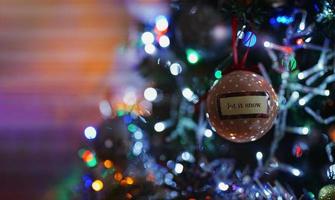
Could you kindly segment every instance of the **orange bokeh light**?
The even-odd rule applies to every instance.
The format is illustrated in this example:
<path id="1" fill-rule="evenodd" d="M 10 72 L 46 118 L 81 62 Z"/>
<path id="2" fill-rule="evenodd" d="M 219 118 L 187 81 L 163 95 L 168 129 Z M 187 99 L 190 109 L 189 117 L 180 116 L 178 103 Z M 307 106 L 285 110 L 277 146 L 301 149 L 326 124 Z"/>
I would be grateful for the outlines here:
<path id="1" fill-rule="evenodd" d="M 104 163 L 105 168 L 109 169 L 109 168 L 113 167 L 113 162 L 110 160 L 105 160 Z"/>
<path id="2" fill-rule="evenodd" d="M 117 171 L 114 175 L 114 179 L 117 181 L 121 181 L 123 177 L 122 173 L 118 172 Z"/>

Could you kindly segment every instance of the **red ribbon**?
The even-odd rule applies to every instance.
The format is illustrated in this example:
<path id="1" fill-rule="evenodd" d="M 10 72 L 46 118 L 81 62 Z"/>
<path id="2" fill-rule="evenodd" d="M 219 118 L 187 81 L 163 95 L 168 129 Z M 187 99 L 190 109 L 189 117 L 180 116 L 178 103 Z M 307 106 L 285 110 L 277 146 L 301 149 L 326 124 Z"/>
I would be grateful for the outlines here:
<path id="1" fill-rule="evenodd" d="M 233 70 L 244 69 L 245 67 L 245 65 L 250 48 L 248 46 L 247 50 L 244 55 L 241 61 L 242 62 L 239 62 L 238 55 L 237 45 L 238 45 L 237 37 L 238 21 L 237 17 L 233 16 L 232 19 L 232 40 L 233 58 L 234 61 Z M 251 34 L 250 37 L 247 41 L 251 42 Z"/>

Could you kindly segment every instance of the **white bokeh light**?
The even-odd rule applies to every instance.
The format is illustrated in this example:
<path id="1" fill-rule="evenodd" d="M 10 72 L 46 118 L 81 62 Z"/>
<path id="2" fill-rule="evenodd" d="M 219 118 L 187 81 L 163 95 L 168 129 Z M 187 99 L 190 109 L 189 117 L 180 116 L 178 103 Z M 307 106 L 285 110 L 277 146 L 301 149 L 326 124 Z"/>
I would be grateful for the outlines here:
<path id="1" fill-rule="evenodd" d="M 208 137 L 212 137 L 213 133 L 213 131 L 209 129 L 206 129 L 204 132 L 204 136 L 210 138 Z"/>
<path id="2" fill-rule="evenodd" d="M 159 40 L 159 45 L 164 48 L 168 47 L 170 44 L 170 40 L 168 36 L 164 35 L 160 37 Z"/>
<path id="3" fill-rule="evenodd" d="M 160 15 L 156 17 L 155 21 L 157 30 L 160 31 L 165 31 L 167 29 L 169 25 L 168 21 L 166 17 L 162 15 Z"/>
<path id="4" fill-rule="evenodd" d="M 84 131 L 84 134 L 87 139 L 91 140 L 95 138 L 97 134 L 96 129 L 94 127 L 90 126 L 88 127 L 86 127 Z"/>
<path id="5" fill-rule="evenodd" d="M 179 75 L 182 71 L 182 68 L 180 64 L 178 63 L 172 63 L 170 66 L 170 73 L 175 76 Z"/>
<path id="6" fill-rule="evenodd" d="M 218 184 L 218 188 L 222 191 L 227 191 L 229 189 L 229 185 L 223 182 L 221 182 Z"/>
<path id="7" fill-rule="evenodd" d="M 145 44 L 151 44 L 153 43 L 155 38 L 154 37 L 153 33 L 149 32 L 144 32 L 141 37 L 142 43 Z"/>
<path id="8" fill-rule="evenodd" d="M 164 131 L 166 127 L 164 123 L 163 122 L 159 122 L 155 124 L 154 127 L 154 128 L 156 132 L 160 132 Z"/>
<path id="9" fill-rule="evenodd" d="M 157 90 L 155 88 L 149 87 L 150 88 L 146 88 L 144 91 L 144 98 L 149 101 L 155 101 L 158 95 Z"/>
<path id="10" fill-rule="evenodd" d="M 184 168 L 182 164 L 178 163 L 176 163 L 174 170 L 177 174 L 178 174 L 182 173 Z"/>
<path id="11" fill-rule="evenodd" d="M 145 52 L 149 54 L 154 54 L 156 51 L 156 47 L 152 44 L 146 44 L 144 48 Z"/>

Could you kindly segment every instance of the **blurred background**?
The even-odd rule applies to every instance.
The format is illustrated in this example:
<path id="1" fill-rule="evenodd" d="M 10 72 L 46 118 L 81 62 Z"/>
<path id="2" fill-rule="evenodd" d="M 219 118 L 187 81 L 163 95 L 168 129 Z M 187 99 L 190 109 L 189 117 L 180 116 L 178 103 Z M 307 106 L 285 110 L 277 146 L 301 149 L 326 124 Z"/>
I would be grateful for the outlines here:
<path id="1" fill-rule="evenodd" d="M 57 193 L 64 187 L 72 183 L 75 178 L 71 180 L 78 162 L 77 155 L 78 146 L 83 137 L 82 133 L 84 126 L 100 120 L 98 106 L 99 101 L 106 87 L 106 79 L 113 71 L 114 62 L 113 56 L 118 44 L 122 43 L 128 36 L 129 18 L 125 8 L 125 1 L 119 0 L 98 1 L 82 0 L 1 0 L 0 7 L 0 95 L 0 153 L 1 157 L 0 172 L 1 181 L 0 188 L 0 199 L 61 199 Z"/>

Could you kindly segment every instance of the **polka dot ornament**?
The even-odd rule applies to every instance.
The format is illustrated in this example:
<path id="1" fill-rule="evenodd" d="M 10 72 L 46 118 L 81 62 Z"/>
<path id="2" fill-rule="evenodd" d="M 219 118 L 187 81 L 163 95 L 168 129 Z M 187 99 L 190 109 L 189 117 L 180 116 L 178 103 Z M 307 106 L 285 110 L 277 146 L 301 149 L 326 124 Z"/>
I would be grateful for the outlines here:
<path id="1" fill-rule="evenodd" d="M 213 86 L 209 92 L 207 100 L 207 111 L 210 124 L 214 127 L 217 133 L 224 138 L 233 142 L 241 143 L 254 141 L 265 135 L 271 128 L 276 117 L 278 109 L 278 101 L 276 93 L 270 84 L 261 76 L 251 72 L 242 70 L 237 70 L 223 76 L 217 84 Z M 261 105 L 261 108 L 254 108 L 253 105 Z"/>

